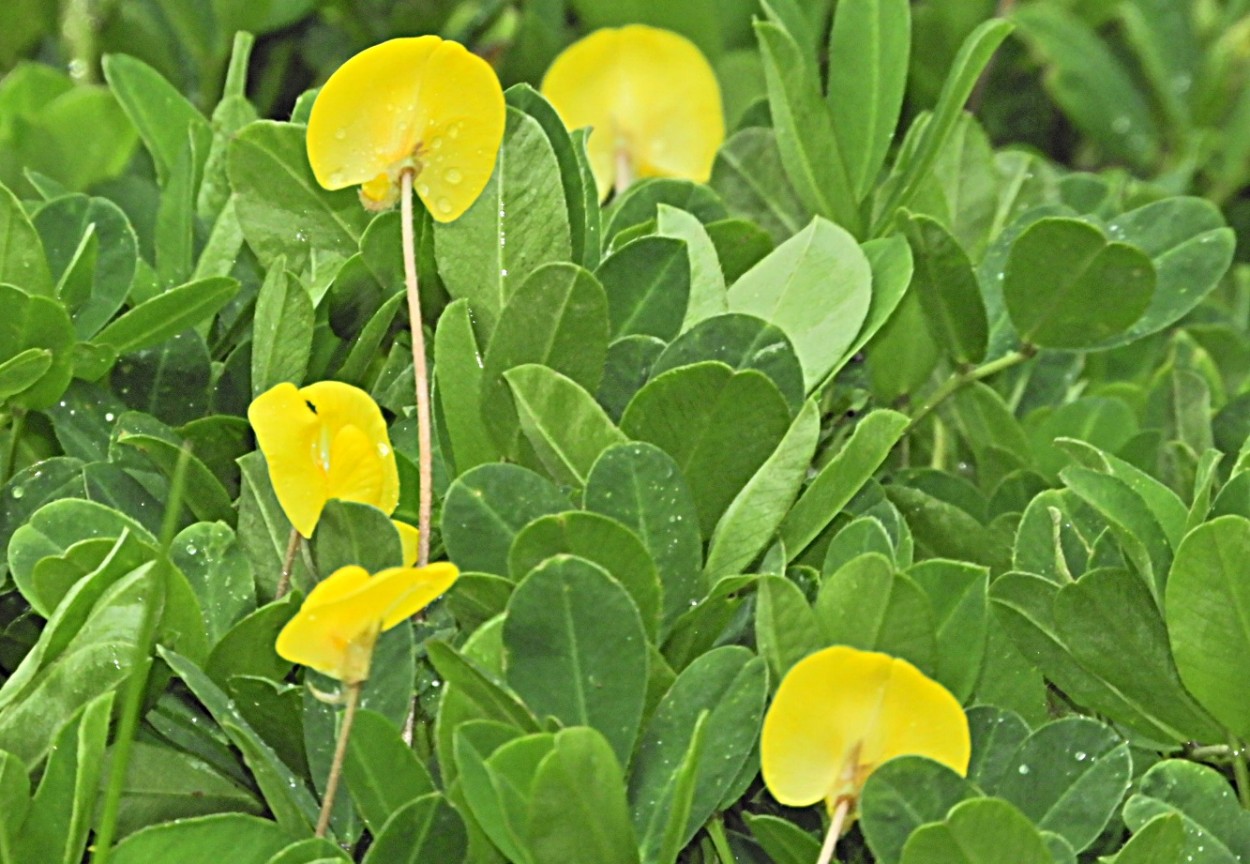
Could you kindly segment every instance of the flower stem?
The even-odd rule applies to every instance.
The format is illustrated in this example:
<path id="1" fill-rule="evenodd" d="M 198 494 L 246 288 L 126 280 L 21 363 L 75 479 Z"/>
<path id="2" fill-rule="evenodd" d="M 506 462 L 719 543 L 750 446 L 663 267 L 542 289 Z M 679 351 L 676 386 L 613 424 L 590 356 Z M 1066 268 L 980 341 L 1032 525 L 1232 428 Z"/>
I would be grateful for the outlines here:
<path id="1" fill-rule="evenodd" d="M 315 837 L 325 837 L 329 825 L 335 797 L 341 776 L 348 740 L 360 699 L 363 682 L 354 682 L 345 685 L 346 706 L 327 780 L 321 808 L 315 832 Z"/>
<path id="2" fill-rule="evenodd" d="M 1230 746 L 1234 775 L 1240 801 L 1243 809 L 1250 810 L 1250 770 L 1247 765 L 1247 756 L 1245 747 L 1234 737 L 1230 742 Z"/>
<path id="3" fill-rule="evenodd" d="M 830 826 L 824 840 L 817 864 L 830 864 L 833 860 L 836 844 L 849 811 L 850 803 L 850 798 L 842 798 L 833 813 Z"/>
<path id="4" fill-rule="evenodd" d="M 913 430 L 944 401 L 968 385 L 986 378 L 1019 364 L 1034 356 L 1037 350 L 1028 344 L 1020 349 L 995 360 L 974 368 L 958 372 L 945 381 L 931 394 L 929 398 L 915 413 L 904 431 L 904 435 Z"/>
<path id="5" fill-rule="evenodd" d="M 292 528 L 278 583 L 275 592 L 275 600 L 282 598 L 289 590 L 295 558 L 299 551 L 301 543 L 301 536 L 297 529 Z"/>
<path id="6" fill-rule="evenodd" d="M 432 505 L 432 442 L 430 394 L 415 254 L 412 199 L 413 195 L 413 172 L 407 169 L 401 176 L 402 241 L 405 277 L 411 332 L 418 426 L 419 472 L 418 567 L 427 566 L 429 559 Z"/>

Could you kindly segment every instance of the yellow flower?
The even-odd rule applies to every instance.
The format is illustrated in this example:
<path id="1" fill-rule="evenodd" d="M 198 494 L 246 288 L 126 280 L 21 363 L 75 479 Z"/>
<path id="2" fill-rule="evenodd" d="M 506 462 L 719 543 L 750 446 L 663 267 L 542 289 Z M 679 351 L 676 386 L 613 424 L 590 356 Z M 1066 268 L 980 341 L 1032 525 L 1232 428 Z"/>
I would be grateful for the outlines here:
<path id="1" fill-rule="evenodd" d="M 601 200 L 614 188 L 621 190 L 637 177 L 668 176 L 707 182 L 715 155 L 725 135 L 720 91 L 714 72 L 697 47 L 679 34 L 643 25 L 632 25 L 616 29 L 600 29 L 569 47 L 557 57 L 543 79 L 542 90 L 569 128 L 594 127 L 587 146 Z"/>
<path id="2" fill-rule="evenodd" d="M 414 188 L 435 220 L 446 222 L 458 218 L 478 197 L 491 176 L 504 131 L 506 109 L 499 81 L 488 63 L 457 43 L 428 36 L 394 39 L 369 48 L 349 59 L 331 75 L 316 98 L 309 118 L 307 138 L 309 161 L 318 182 L 331 191 L 359 184 L 362 202 L 371 209 L 386 209 L 396 203 L 401 173 L 414 171 Z"/>
<path id="3" fill-rule="evenodd" d="M 966 716 L 956 698 L 905 660 L 843 646 L 834 646 L 809 655 L 791 668 L 782 681 L 765 718 L 760 745 L 764 781 L 776 800 L 787 806 L 805 806 L 824 800 L 831 813 L 844 800 L 854 804 L 867 777 L 884 762 L 899 755 L 923 755 L 966 775 L 970 755 L 970 738 Z"/>
<path id="4" fill-rule="evenodd" d="M 248 416 L 268 466 L 269 475 L 278 500 L 294 528 L 305 538 L 311 537 L 327 501 L 334 498 L 370 504 L 388 514 L 398 505 L 399 483 L 396 463 L 381 410 L 368 394 L 358 388 L 341 382 L 323 381 L 298 389 L 290 383 L 279 384 L 257 397 L 248 409 Z"/>
<path id="5" fill-rule="evenodd" d="M 404 567 L 411 567 L 418 561 L 420 531 L 416 527 L 397 520 L 391 520 L 399 535 L 401 543 L 401 560 Z"/>
<path id="6" fill-rule="evenodd" d="M 450 588 L 458 576 L 457 567 L 443 561 L 420 568 L 389 568 L 371 577 L 362 566 L 342 567 L 313 588 L 294 617 L 285 626 L 276 640 L 276 652 L 285 659 L 313 669 L 351 685 L 367 680 L 374 645 L 379 634 L 412 616 Z"/>

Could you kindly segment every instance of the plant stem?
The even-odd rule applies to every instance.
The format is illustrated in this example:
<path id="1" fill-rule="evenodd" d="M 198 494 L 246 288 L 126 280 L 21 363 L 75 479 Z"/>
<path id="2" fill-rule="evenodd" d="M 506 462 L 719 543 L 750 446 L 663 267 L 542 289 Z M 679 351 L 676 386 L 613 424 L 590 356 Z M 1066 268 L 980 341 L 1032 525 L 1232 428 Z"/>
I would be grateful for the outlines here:
<path id="1" fill-rule="evenodd" d="M 736 859 L 729 845 L 721 813 L 716 813 L 707 825 L 706 829 L 714 847 L 721 864 L 736 864 Z"/>
<path id="2" fill-rule="evenodd" d="M 1027 344 L 1019 350 L 977 367 L 959 372 L 953 375 L 937 388 L 928 399 L 915 413 L 904 431 L 904 435 L 912 431 L 944 401 L 968 385 L 986 378 L 1012 367 L 1034 356 L 1037 350 Z"/>
<path id="3" fill-rule="evenodd" d="M 289 590 L 295 558 L 299 551 L 301 543 L 301 536 L 297 529 L 292 528 L 279 579 L 275 592 L 275 600 L 282 598 Z"/>
<path id="4" fill-rule="evenodd" d="M 19 443 L 23 433 L 26 417 L 26 410 L 14 407 L 10 425 L 10 435 L 4 459 L 2 472 L 0 472 L 0 485 L 6 483 L 12 478 L 17 457 Z"/>
<path id="5" fill-rule="evenodd" d="M 833 813 L 830 826 L 824 840 L 817 864 L 830 864 L 833 860 L 836 844 L 849 811 L 850 799 L 842 797 Z"/>
<path id="6" fill-rule="evenodd" d="M 419 510 L 418 567 L 427 566 L 429 558 L 432 505 L 432 446 L 430 394 L 415 254 L 412 197 L 413 171 L 407 169 L 401 176 L 402 241 L 405 277 L 411 332 L 418 426 L 419 468 L 420 487 L 419 494 Z"/>
<path id="7" fill-rule="evenodd" d="M 345 685 L 346 705 L 333 759 L 329 772 L 318 821 L 315 832 L 315 837 L 325 837 L 329 825 L 335 797 L 341 776 L 348 740 L 360 699 L 363 682 L 355 682 Z"/>
<path id="8" fill-rule="evenodd" d="M 1245 747 L 1234 737 L 1230 742 L 1230 748 L 1235 779 L 1239 797 L 1243 809 L 1250 810 L 1250 769 L 1247 765 L 1247 756 Z"/>

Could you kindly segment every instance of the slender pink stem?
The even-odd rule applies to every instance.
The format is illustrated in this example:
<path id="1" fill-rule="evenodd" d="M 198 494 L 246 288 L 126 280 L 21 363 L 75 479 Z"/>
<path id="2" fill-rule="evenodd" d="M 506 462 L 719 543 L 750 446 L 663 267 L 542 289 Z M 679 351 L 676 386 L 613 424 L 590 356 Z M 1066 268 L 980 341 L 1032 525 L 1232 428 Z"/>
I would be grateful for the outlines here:
<path id="1" fill-rule="evenodd" d="M 412 342 L 418 427 L 419 463 L 419 538 L 417 567 L 425 567 L 429 561 L 432 505 L 432 443 L 430 393 L 416 264 L 413 219 L 413 171 L 407 170 L 401 176 L 402 246 Z"/>
<path id="2" fill-rule="evenodd" d="M 334 801 L 341 776 L 348 742 L 360 698 L 363 682 L 355 682 L 345 685 L 346 695 L 346 705 L 324 794 L 318 821 L 315 831 L 315 837 L 324 837 L 328 829 L 333 808 Z"/>
<path id="3" fill-rule="evenodd" d="M 849 812 L 850 804 L 850 799 L 844 797 L 839 802 L 832 815 L 831 823 L 823 844 L 817 864 L 830 864 L 833 860 L 836 844 L 842 831 L 843 825 Z"/>

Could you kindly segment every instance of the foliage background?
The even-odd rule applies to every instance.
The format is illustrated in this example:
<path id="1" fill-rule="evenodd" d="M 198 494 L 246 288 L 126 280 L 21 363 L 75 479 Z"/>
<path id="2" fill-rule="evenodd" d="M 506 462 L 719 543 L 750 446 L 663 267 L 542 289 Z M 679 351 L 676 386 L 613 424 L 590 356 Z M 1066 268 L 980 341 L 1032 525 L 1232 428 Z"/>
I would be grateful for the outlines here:
<path id="1" fill-rule="evenodd" d="M 1244 660 L 1250 647 L 1249 432 L 1250 10 L 1244 0 L 960 2 L 778 2 L 317 2 L 313 0 L 10 0 L 0 10 L 0 206 L 0 391 L 8 420 L 0 504 L 0 800 L 0 861 L 80 861 L 101 820 L 117 820 L 116 860 L 363 861 L 814 861 L 823 814 L 778 808 L 758 781 L 757 731 L 769 691 L 798 657 L 839 642 L 907 656 L 966 704 L 975 745 L 968 779 L 917 758 L 894 761 L 869 781 L 845 860 L 896 862 L 1033 861 L 1250 861 Z M 365 386 L 389 413 L 405 479 L 399 517 L 415 518 L 416 474 L 396 216 L 367 217 L 351 193 L 322 193 L 310 179 L 301 137 L 312 88 L 355 51 L 395 35 L 432 32 L 463 41 L 492 61 L 505 85 L 535 84 L 558 50 L 590 29 L 635 20 L 679 30 L 703 48 L 721 78 L 730 133 L 708 184 L 653 180 L 599 210 L 587 189 L 582 148 L 531 89 L 514 89 L 502 166 L 480 206 L 450 227 L 420 226 L 423 297 L 432 330 L 439 424 L 439 545 L 467 574 L 426 622 L 383 640 L 333 828 L 342 847 L 310 839 L 335 719 L 270 648 L 293 603 L 270 601 L 288 531 L 243 417 L 250 398 L 273 383 L 332 377 Z M 332 506 L 297 578 L 352 562 L 380 568 L 398 559 L 398 537 L 376 510 Z M 155 657 L 116 814 L 100 803 L 129 678 Z M 182 509 L 166 510 L 180 442 L 193 442 Z M 397 731 L 414 692 L 420 707 L 413 749 Z M 868 24 L 909 17 L 911 44 L 898 40 Z"/>

